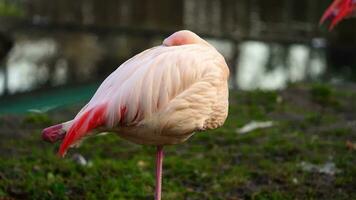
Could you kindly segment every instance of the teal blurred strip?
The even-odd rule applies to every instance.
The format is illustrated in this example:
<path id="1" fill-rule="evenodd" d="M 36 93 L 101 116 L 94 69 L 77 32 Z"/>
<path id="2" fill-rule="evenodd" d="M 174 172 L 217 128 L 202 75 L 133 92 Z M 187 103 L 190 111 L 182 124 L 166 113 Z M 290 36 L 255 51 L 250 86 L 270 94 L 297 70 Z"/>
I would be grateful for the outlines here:
<path id="1" fill-rule="evenodd" d="M 69 106 L 78 103 L 88 101 L 92 96 L 95 92 L 99 85 L 99 83 L 94 83 L 96 84 L 92 84 L 70 87 L 66 87 L 54 89 L 45 91 L 30 93 L 27 95 L 21 95 L 13 97 L 3 97 L 0 101 L 0 115 L 7 114 L 23 114 L 28 112 L 32 110 L 39 111 L 45 111 L 56 108 L 60 107 Z"/>

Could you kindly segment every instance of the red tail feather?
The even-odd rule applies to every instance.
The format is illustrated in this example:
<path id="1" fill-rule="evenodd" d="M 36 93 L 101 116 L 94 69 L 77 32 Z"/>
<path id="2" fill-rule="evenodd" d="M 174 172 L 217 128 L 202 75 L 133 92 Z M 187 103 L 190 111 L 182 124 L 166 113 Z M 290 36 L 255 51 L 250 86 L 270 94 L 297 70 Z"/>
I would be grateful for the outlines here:
<path id="1" fill-rule="evenodd" d="M 87 111 L 83 114 L 77 119 L 75 119 L 75 121 L 72 126 L 71 126 L 62 143 L 61 144 L 58 154 L 62 157 L 64 156 L 69 147 L 88 133 L 92 130 L 104 124 L 105 122 L 106 105 L 104 104 L 99 106 L 98 106 L 91 109 Z"/>
<path id="2" fill-rule="evenodd" d="M 328 8 L 324 13 L 320 21 L 320 24 L 324 23 L 326 20 L 330 19 L 331 21 L 331 25 L 329 26 L 329 30 L 331 30 L 340 22 L 346 17 L 351 15 L 355 7 L 354 4 L 353 0 L 334 0 L 334 1 Z"/>
<path id="3" fill-rule="evenodd" d="M 321 25 L 323 23 L 329 18 L 333 15 L 333 13 L 335 10 L 336 8 L 337 10 L 340 3 L 340 0 L 334 0 L 334 1 L 327 9 L 324 13 L 321 19 L 320 20 L 319 24 Z"/>
<path id="4" fill-rule="evenodd" d="M 352 12 L 352 1 L 350 0 L 345 0 L 340 6 L 339 10 L 340 10 L 337 16 L 333 19 L 329 29 L 331 30 L 341 21 Z"/>

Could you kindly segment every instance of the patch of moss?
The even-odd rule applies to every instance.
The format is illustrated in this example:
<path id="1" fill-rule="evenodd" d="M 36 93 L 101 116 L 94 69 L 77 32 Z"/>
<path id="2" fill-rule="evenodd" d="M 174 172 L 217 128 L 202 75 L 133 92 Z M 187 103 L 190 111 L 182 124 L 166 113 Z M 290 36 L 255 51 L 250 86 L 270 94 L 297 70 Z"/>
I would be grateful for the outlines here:
<path id="1" fill-rule="evenodd" d="M 310 91 L 311 93 L 311 97 L 314 102 L 326 107 L 330 106 L 336 108 L 340 106 L 340 104 L 335 95 L 333 91 L 330 87 L 330 86 L 323 84 L 316 84 L 312 86 Z"/>
<path id="2" fill-rule="evenodd" d="M 43 113 L 30 113 L 25 116 L 24 122 L 28 124 L 41 125 L 49 125 L 53 122 L 52 121 L 47 114 Z"/>
<path id="3" fill-rule="evenodd" d="M 289 194 L 278 191 L 262 191 L 255 193 L 252 197 L 253 200 L 289 200 L 293 199 Z"/>
<path id="4" fill-rule="evenodd" d="M 14 3 L 7 1 L 0 1 L 0 14 L 1 16 L 5 16 L 20 17 L 24 15 L 24 11 L 23 8 L 19 7 L 20 6 L 15 3 Z"/>

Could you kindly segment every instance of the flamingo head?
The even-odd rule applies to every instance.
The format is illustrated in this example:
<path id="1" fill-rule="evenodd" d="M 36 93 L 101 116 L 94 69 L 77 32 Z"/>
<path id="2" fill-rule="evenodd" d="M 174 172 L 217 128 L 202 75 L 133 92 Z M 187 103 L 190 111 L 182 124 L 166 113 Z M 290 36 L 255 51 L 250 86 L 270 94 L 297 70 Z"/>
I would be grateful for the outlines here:
<path id="1" fill-rule="evenodd" d="M 196 34 L 188 30 L 182 30 L 174 33 L 163 41 L 163 45 L 166 46 L 176 46 L 192 44 L 201 44 L 210 46 L 206 41 L 201 38 Z"/>
<path id="2" fill-rule="evenodd" d="M 353 15 L 355 10 L 356 10 L 356 0 L 334 0 L 334 1 L 328 8 L 324 13 L 320 21 L 320 24 L 324 23 L 327 20 L 331 20 L 331 23 L 329 27 L 329 30 L 331 30 L 340 22 L 344 19 Z"/>

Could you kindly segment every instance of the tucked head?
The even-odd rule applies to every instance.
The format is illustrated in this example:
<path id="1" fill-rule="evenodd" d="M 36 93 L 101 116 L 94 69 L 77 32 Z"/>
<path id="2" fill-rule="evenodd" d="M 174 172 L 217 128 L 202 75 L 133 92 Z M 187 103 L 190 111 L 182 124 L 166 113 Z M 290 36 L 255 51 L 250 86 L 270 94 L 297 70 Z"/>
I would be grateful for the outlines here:
<path id="1" fill-rule="evenodd" d="M 210 46 L 206 41 L 201 38 L 196 34 L 188 30 L 184 30 L 176 32 L 167 38 L 163 41 L 163 45 L 168 46 L 177 46 L 191 44 L 201 44 Z"/>

